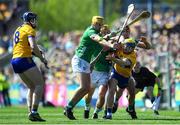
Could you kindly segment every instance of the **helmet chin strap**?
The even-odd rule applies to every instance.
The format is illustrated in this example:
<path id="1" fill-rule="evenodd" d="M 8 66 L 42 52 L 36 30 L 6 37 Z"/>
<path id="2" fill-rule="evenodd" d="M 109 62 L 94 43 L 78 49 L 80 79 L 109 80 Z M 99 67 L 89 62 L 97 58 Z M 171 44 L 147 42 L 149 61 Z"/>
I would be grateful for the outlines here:
<path id="1" fill-rule="evenodd" d="M 35 29 L 36 28 L 36 25 L 34 25 L 31 23 L 31 21 L 29 21 L 29 23 L 31 25 L 31 27 Z M 34 21 L 35 22 L 35 21 Z M 35 24 L 35 23 L 34 24 Z"/>

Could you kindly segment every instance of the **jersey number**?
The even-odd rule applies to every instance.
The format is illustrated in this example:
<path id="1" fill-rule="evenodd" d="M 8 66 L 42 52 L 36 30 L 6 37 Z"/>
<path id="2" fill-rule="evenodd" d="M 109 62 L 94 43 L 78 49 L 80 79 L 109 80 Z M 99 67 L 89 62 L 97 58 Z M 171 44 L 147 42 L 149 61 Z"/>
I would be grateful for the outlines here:
<path id="1" fill-rule="evenodd" d="M 19 31 L 17 31 L 14 36 L 14 42 L 17 44 L 19 41 L 19 35 L 20 35 Z"/>

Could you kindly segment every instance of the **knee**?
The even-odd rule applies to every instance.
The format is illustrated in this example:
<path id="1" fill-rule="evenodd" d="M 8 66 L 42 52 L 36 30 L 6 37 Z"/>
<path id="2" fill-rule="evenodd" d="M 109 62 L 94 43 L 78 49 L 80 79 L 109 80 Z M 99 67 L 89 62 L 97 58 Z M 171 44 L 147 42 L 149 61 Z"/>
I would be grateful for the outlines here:
<path id="1" fill-rule="evenodd" d="M 44 89 L 44 85 L 43 84 L 39 84 L 35 86 L 36 93 L 37 92 L 42 93 Z"/>
<path id="2" fill-rule="evenodd" d="M 34 91 L 35 90 L 35 86 L 34 85 L 30 85 L 29 87 L 28 85 L 28 89 L 31 91 Z"/>

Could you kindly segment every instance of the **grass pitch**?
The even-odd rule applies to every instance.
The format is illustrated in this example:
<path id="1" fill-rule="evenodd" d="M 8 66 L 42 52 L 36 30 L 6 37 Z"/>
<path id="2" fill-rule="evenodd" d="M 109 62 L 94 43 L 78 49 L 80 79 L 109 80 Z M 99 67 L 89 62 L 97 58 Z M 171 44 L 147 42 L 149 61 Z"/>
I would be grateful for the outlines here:
<path id="1" fill-rule="evenodd" d="M 155 116 L 152 111 L 153 110 L 142 111 L 139 109 L 137 109 L 137 113 L 138 119 L 136 120 L 132 120 L 129 115 L 125 112 L 125 109 L 118 109 L 117 113 L 114 114 L 112 120 L 106 120 L 102 119 L 103 113 L 102 111 L 99 115 L 99 119 L 97 120 L 91 119 L 93 111 L 91 108 L 90 119 L 83 119 L 83 108 L 76 108 L 74 109 L 74 113 L 75 117 L 79 120 L 73 120 L 73 121 L 66 118 L 63 114 L 63 108 L 46 108 L 40 107 L 39 111 L 41 115 L 45 120 L 46 118 L 46 122 L 32 122 L 27 119 L 27 111 L 26 107 L 3 107 L 5 108 L 0 108 L 0 124 L 84 124 L 133 124 L 180 124 L 180 112 L 171 110 L 161 110 L 159 111 L 160 115 L 159 116 Z"/>

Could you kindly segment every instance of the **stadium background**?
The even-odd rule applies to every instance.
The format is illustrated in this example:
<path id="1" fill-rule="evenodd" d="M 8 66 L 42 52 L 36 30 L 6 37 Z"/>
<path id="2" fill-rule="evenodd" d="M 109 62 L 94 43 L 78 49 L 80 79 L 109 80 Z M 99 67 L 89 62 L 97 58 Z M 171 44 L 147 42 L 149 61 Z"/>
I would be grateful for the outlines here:
<path id="1" fill-rule="evenodd" d="M 65 106 L 69 98 L 70 99 L 78 85 L 76 78 L 72 73 L 71 64 L 71 58 L 82 34 L 84 29 L 90 24 L 91 16 L 100 14 L 105 17 L 106 22 L 111 26 L 113 31 L 122 24 L 126 11 L 127 7 L 130 3 L 134 3 L 136 7 L 136 11 L 133 17 L 143 10 L 149 10 L 153 14 L 151 19 L 137 23 L 131 27 L 132 35 L 138 37 L 138 35 L 143 34 L 149 37 L 153 46 L 153 49 L 146 51 L 139 49 L 138 52 L 139 53 L 138 58 L 142 63 L 144 65 L 148 67 L 158 75 L 160 76 L 163 84 L 163 97 L 161 101 L 161 108 L 178 108 L 180 104 L 180 74 L 179 70 L 180 66 L 180 58 L 179 51 L 180 53 L 179 31 L 180 17 L 178 0 L 135 0 L 137 1 L 129 0 L 87 0 L 83 1 L 79 0 L 6 0 L 0 0 L 0 106 L 2 107 L 8 105 L 8 98 L 3 98 L 3 96 L 9 93 L 10 99 L 12 105 L 21 105 L 26 104 L 26 88 L 22 83 L 18 76 L 13 73 L 12 68 L 9 63 L 9 59 L 11 58 L 12 46 L 12 36 L 15 29 L 22 22 L 19 17 L 26 11 L 30 10 L 38 14 L 38 24 L 37 41 L 47 49 L 46 56 L 49 62 L 51 69 L 47 71 L 37 58 L 35 60 L 40 66 L 46 82 L 45 92 L 42 105 L 45 106 L 49 105 L 60 106 Z M 144 107 L 142 99 L 144 95 L 144 91 L 136 96 L 136 107 Z M 122 106 L 126 106 L 127 102 L 125 92 L 119 103 Z M 94 106 L 97 96 L 97 90 L 93 97 L 92 102 Z M 84 103 L 82 99 L 78 105 L 83 107 Z M 155 89 L 155 95 L 157 90 Z"/>

